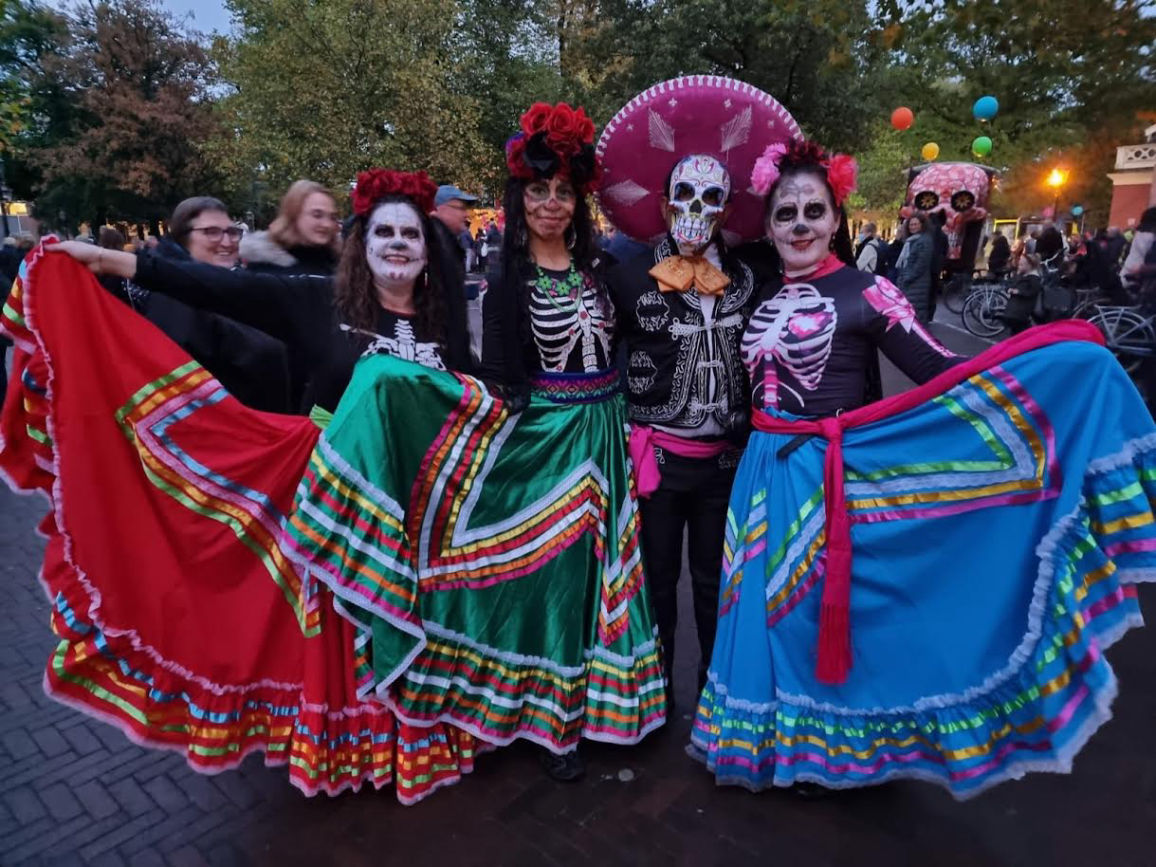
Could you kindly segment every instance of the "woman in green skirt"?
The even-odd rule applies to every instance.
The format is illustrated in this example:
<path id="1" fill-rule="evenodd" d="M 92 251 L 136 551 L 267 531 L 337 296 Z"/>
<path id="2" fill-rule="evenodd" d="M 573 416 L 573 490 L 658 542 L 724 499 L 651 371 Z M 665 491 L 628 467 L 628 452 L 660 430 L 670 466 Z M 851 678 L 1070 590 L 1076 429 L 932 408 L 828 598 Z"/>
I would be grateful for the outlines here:
<path id="1" fill-rule="evenodd" d="M 539 103 L 522 116 L 522 131 L 507 144 L 506 224 L 501 269 L 491 272 L 484 300 L 483 377 L 491 387 L 463 374 L 434 371 L 385 355 L 364 358 L 318 447 L 299 491 L 289 535 L 312 575 L 331 587 L 359 628 L 360 682 L 411 725 L 452 724 L 494 745 L 524 738 L 545 747 L 545 769 L 558 780 L 576 780 L 584 772 L 576 751 L 579 738 L 633 744 L 666 721 L 663 676 L 638 545 L 638 511 L 628 463 L 625 409 L 614 364 L 614 312 L 604 285 L 586 195 L 597 181 L 592 124 L 581 109 Z"/>

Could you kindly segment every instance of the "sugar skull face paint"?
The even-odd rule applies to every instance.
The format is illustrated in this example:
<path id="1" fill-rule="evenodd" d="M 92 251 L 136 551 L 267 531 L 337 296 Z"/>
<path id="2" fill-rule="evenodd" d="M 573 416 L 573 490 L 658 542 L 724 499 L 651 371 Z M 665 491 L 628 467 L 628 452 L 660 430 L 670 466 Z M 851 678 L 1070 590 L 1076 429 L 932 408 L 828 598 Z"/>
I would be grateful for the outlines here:
<path id="1" fill-rule="evenodd" d="M 367 224 L 366 239 L 366 258 L 376 284 L 389 288 L 408 288 L 412 286 L 427 264 L 428 252 L 420 215 L 412 205 L 402 202 L 389 202 L 378 206 L 371 214 Z"/>
<path id="2" fill-rule="evenodd" d="M 673 170 L 668 190 L 667 219 L 671 234 L 682 255 L 697 255 L 708 245 L 718 230 L 730 195 L 731 183 L 727 169 L 715 158 L 704 155 L 691 155 L 680 161 Z"/>
<path id="3" fill-rule="evenodd" d="M 786 275 L 799 275 L 811 270 L 824 260 L 830 251 L 831 239 L 839 225 L 839 213 L 834 207 L 824 181 L 818 176 L 808 172 L 788 176 L 779 181 L 772 194 L 770 209 L 766 218 L 766 229 L 781 257 Z"/>

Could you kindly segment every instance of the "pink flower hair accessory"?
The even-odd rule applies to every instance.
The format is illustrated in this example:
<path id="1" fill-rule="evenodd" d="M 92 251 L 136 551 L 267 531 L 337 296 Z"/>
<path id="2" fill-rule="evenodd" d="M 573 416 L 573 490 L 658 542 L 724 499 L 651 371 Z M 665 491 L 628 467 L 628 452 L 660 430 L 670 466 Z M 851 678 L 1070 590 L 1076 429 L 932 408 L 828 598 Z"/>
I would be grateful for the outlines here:
<path id="1" fill-rule="evenodd" d="M 784 162 L 791 167 L 813 166 L 823 169 L 837 207 L 841 206 L 848 195 L 856 189 L 858 167 L 853 157 L 843 154 L 828 155 L 816 142 L 796 138 L 788 142 L 779 142 L 769 145 L 754 165 L 751 178 L 752 190 L 760 196 L 767 196 L 781 175 Z"/>
<path id="2" fill-rule="evenodd" d="M 768 146 L 754 164 L 751 181 L 753 190 L 760 196 L 766 196 L 780 176 L 779 163 L 788 150 L 786 142 L 777 142 Z"/>

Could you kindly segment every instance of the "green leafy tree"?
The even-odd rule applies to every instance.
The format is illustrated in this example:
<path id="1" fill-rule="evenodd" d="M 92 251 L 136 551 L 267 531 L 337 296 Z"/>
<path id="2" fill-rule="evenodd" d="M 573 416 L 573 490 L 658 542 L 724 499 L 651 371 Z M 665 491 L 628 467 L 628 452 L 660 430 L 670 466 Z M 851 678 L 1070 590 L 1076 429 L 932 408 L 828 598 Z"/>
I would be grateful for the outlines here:
<path id="1" fill-rule="evenodd" d="M 552 3 L 528 3 L 523 0 L 463 0 L 459 4 L 458 23 L 452 35 L 453 88 L 473 100 L 478 112 L 479 146 L 473 157 L 477 159 L 481 192 L 490 200 L 499 198 L 505 178 L 504 142 L 517 131 L 519 115 L 535 101 L 557 101 L 564 98 L 576 99 L 576 93 L 564 93 L 556 36 L 557 21 Z"/>
<path id="2" fill-rule="evenodd" d="M 608 0 L 598 13 L 599 26 L 586 29 L 583 46 L 590 80 L 598 84 L 601 101 L 595 108 L 599 121 L 649 84 L 683 74 L 718 74 L 736 77 L 764 89 L 787 107 L 807 133 L 832 147 L 849 150 L 862 145 L 879 110 L 877 73 L 883 62 L 882 34 L 872 19 L 865 2 L 821 0 Z"/>
<path id="3" fill-rule="evenodd" d="M 257 183 L 279 191 L 301 176 L 315 179 L 337 190 L 347 189 L 358 172 L 376 165 L 427 171 L 437 180 L 474 186 L 483 175 L 477 101 L 462 90 L 455 72 L 455 25 L 459 11 L 453 0 L 337 0 L 321 3 L 302 3 L 297 0 L 229 0 L 237 36 L 219 40 L 215 47 L 223 77 L 231 89 L 221 105 L 221 119 L 228 134 L 211 147 L 242 198 Z"/>
<path id="4" fill-rule="evenodd" d="M 68 40 L 65 18 L 41 5 L 23 0 L 0 0 L 0 153 L 6 180 L 19 198 L 30 198 L 40 178 L 38 171 L 28 161 L 29 153 L 47 142 L 62 126 L 54 122 L 65 116 L 64 103 L 58 97 L 60 89 L 43 75 L 41 59 L 59 52 Z"/>
<path id="5" fill-rule="evenodd" d="M 1137 113 L 1156 105 L 1156 74 L 1153 67 L 1156 24 L 1151 0 L 1023 0 L 1012 7 L 997 0 L 942 0 L 934 4 L 890 4 L 885 11 L 896 34 L 892 75 L 898 94 L 916 113 L 916 125 L 909 137 L 915 147 L 930 139 L 939 142 L 942 159 L 970 159 L 971 142 L 977 135 L 989 135 L 996 146 L 985 161 L 1003 171 L 996 206 L 1014 213 L 1038 211 L 1053 198 L 1041 180 L 1060 163 L 1071 171 L 1071 184 L 1064 195 L 1083 200 L 1092 220 L 1105 218 L 1111 188 L 1107 178 L 1114 146 L 1136 134 Z M 971 110 L 975 99 L 989 93 L 1000 100 L 1000 114 L 989 123 L 974 120 Z"/>
<path id="6" fill-rule="evenodd" d="M 67 32 L 57 33 L 54 43 L 40 47 L 31 92 L 39 110 L 26 150 L 27 161 L 38 172 L 36 211 L 51 224 L 68 228 L 83 220 L 116 219 L 154 221 L 163 218 L 182 197 L 214 191 L 219 184 L 199 145 L 212 135 L 215 122 L 207 101 L 212 66 L 196 37 L 184 32 L 151 0 L 114 0 L 76 8 L 67 18 Z"/>

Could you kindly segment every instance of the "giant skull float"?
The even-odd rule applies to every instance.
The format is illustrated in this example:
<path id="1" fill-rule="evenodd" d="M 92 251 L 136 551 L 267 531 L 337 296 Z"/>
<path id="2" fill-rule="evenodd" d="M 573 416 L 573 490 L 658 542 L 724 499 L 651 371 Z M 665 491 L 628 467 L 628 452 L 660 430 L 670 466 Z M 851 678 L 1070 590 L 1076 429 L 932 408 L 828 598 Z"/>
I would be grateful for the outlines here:
<path id="1" fill-rule="evenodd" d="M 900 213 L 905 219 L 918 211 L 928 215 L 941 213 L 945 220 L 944 229 L 948 239 L 948 260 L 974 260 L 978 231 L 971 243 L 965 243 L 969 224 L 982 222 L 987 216 L 987 204 L 995 170 L 970 163 L 936 163 L 910 169 L 906 202 Z"/>

